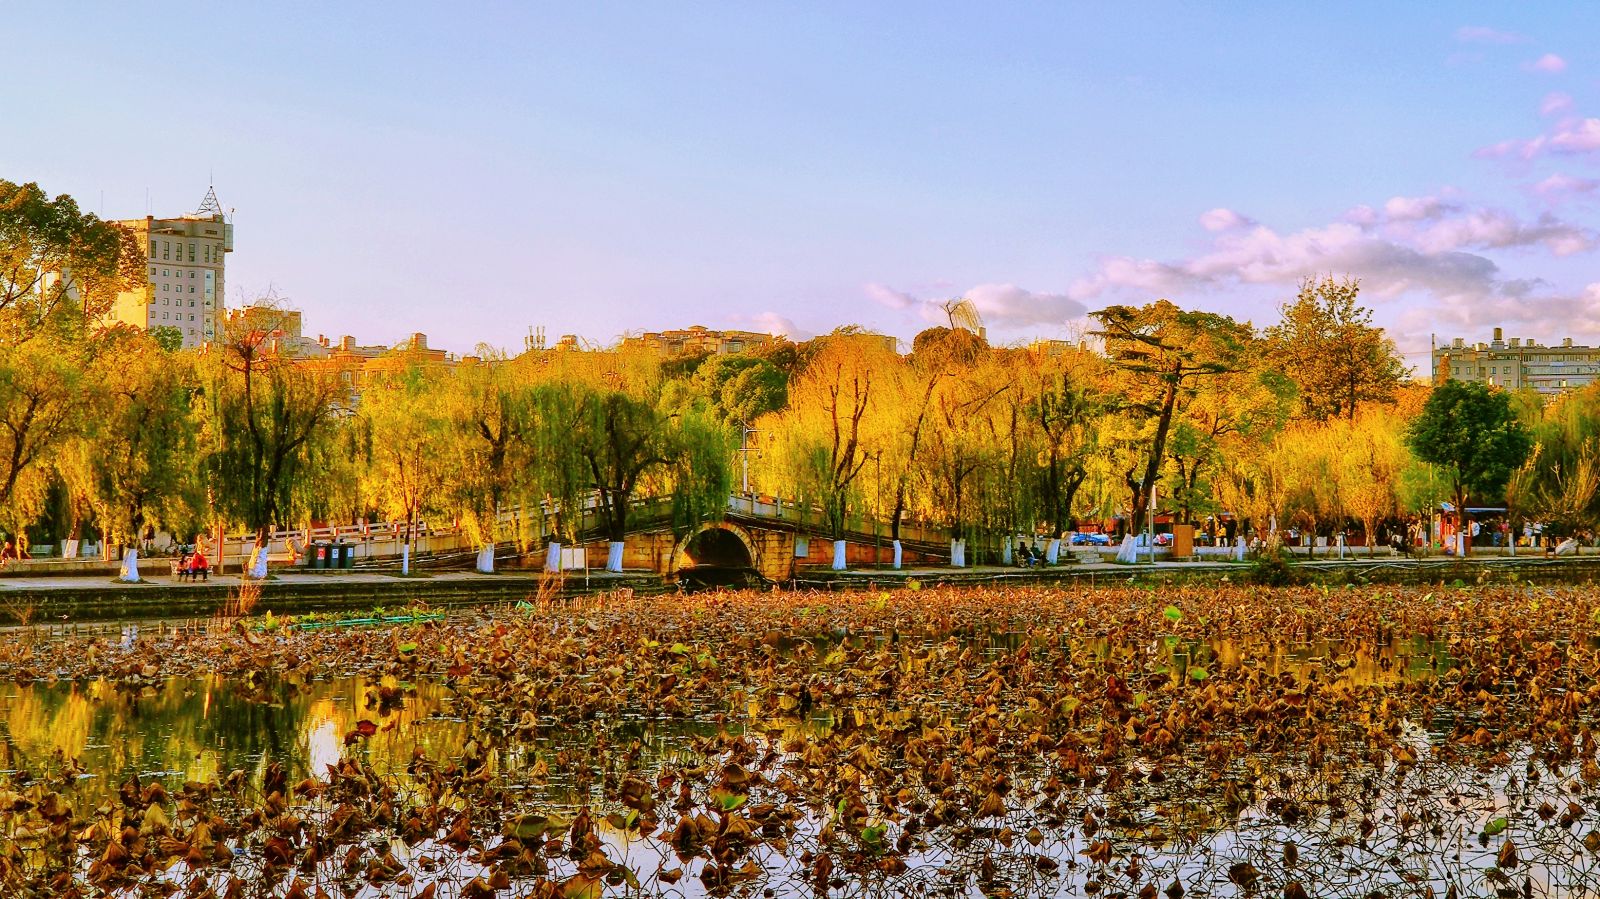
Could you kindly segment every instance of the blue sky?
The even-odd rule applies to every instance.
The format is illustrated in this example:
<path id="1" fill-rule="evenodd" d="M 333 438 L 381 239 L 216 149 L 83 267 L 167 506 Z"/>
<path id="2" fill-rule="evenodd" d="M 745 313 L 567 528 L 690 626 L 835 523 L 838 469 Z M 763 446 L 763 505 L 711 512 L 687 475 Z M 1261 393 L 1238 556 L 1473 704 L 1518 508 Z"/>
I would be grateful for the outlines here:
<path id="1" fill-rule="evenodd" d="M 73 4 L 0 1 L 0 11 L 30 37 L 8 45 L 0 176 L 76 195 L 86 207 L 113 217 L 184 212 L 198 204 L 210 175 L 235 218 L 238 250 L 229 258 L 229 304 L 272 290 L 306 312 L 307 330 L 386 344 L 425 330 L 434 344 L 465 352 L 481 341 L 516 349 L 530 326 L 607 342 L 626 331 L 689 325 L 788 329 L 802 337 L 849 321 L 910 337 L 946 296 L 973 296 L 998 340 L 1071 335 L 1087 309 L 1164 297 L 1266 323 L 1302 276 L 1324 272 L 1362 276 L 1368 301 L 1414 359 L 1433 333 L 1479 339 L 1495 324 L 1526 337 L 1600 336 L 1600 279 L 1593 272 L 1600 150 L 1596 11 L 1591 5 L 1387 4 L 1127 4 L 736 3 L 720 4 Z"/>

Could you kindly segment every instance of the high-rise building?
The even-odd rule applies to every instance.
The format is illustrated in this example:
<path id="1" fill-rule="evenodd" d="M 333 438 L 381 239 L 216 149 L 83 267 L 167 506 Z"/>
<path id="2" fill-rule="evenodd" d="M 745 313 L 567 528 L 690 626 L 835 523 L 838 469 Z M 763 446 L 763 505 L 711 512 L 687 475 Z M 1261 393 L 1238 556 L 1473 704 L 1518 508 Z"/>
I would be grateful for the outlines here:
<path id="1" fill-rule="evenodd" d="M 1560 393 L 1586 386 L 1600 379 L 1600 348 L 1574 344 L 1571 338 L 1563 339 L 1560 345 L 1544 345 L 1530 339 L 1504 338 L 1502 328 L 1494 328 L 1492 341 L 1467 344 L 1460 338 L 1453 338 L 1448 344 L 1436 345 L 1432 351 L 1434 375 L 1437 381 L 1452 380 L 1480 382 L 1512 390 L 1531 389 L 1544 394 Z"/>
<path id="2" fill-rule="evenodd" d="M 111 315 L 114 320 L 142 328 L 173 327 L 181 334 L 183 348 L 197 347 L 217 338 L 224 319 L 225 256 L 233 250 L 233 225 L 227 222 L 213 190 L 209 189 L 198 211 L 178 218 L 145 217 L 116 223 L 131 232 L 147 254 L 148 285 L 140 289 L 120 293 Z"/>

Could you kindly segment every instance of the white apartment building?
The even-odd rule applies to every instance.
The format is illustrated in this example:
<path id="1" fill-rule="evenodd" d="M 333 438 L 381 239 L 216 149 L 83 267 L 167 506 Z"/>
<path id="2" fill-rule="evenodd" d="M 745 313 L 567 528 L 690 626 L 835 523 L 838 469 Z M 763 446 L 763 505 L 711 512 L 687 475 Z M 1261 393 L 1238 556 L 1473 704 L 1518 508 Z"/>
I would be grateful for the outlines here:
<path id="1" fill-rule="evenodd" d="M 120 293 L 112 314 L 112 319 L 142 328 L 172 327 L 180 331 L 183 348 L 197 347 L 218 337 L 224 320 L 225 258 L 233 249 L 233 225 L 227 222 L 213 191 L 209 190 L 198 212 L 176 218 L 159 219 L 152 217 L 117 222 L 133 234 L 147 255 L 148 285 L 142 289 Z"/>
<path id="2" fill-rule="evenodd" d="M 1462 338 L 1453 338 L 1446 344 L 1435 345 L 1432 352 L 1435 381 L 1452 380 L 1480 382 L 1512 390 L 1531 389 L 1543 394 L 1557 394 L 1586 386 L 1600 379 L 1600 347 L 1574 345 L 1572 338 L 1563 339 L 1559 345 L 1545 345 L 1531 339 L 1503 338 L 1503 328 L 1494 328 L 1492 341 L 1467 344 Z"/>

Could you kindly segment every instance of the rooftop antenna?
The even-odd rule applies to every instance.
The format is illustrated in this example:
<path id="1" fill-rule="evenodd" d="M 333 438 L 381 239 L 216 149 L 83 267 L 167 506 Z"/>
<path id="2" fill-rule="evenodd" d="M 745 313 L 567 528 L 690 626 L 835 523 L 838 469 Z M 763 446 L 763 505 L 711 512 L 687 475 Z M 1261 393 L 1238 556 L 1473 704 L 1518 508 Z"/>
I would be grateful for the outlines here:
<path id="1" fill-rule="evenodd" d="M 214 191 L 214 186 L 208 186 L 207 192 L 199 207 L 194 214 L 197 216 L 202 216 L 223 215 L 224 213 Z"/>

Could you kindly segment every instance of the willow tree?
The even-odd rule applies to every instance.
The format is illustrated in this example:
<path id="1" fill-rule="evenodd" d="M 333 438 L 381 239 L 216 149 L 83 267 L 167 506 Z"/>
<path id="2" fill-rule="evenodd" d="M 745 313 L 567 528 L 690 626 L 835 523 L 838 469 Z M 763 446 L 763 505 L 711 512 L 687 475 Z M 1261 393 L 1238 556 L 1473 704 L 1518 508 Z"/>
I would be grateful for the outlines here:
<path id="1" fill-rule="evenodd" d="M 1053 542 L 1075 525 L 1073 513 L 1077 495 L 1089 475 L 1088 459 L 1095 453 L 1096 420 L 1102 413 L 1106 400 L 1099 386 L 1099 363 L 1085 353 L 1059 359 L 1039 358 L 1031 369 L 1032 388 L 1024 424 L 1037 431 L 1040 454 L 1037 473 L 1043 518 L 1050 524 Z"/>
<path id="2" fill-rule="evenodd" d="M 873 338 L 845 329 L 810 342 L 802 354 L 805 361 L 789 387 L 789 407 L 771 418 L 767 427 L 774 431 L 774 456 L 766 467 L 777 471 L 775 481 L 804 503 L 814 503 L 821 508 L 825 529 L 833 541 L 833 568 L 842 569 L 847 565 L 845 538 L 849 513 L 862 472 L 884 445 L 889 420 L 881 393 L 885 372 L 897 357 Z"/>
<path id="3" fill-rule="evenodd" d="M 370 505 L 391 518 L 402 522 L 401 573 L 410 574 L 410 561 L 420 516 L 425 512 L 442 511 L 436 491 L 445 477 L 446 455 L 440 448 L 450 437 L 441 401 L 447 387 L 448 374 L 440 369 L 414 365 L 365 384 L 359 410 L 360 444 L 366 462 L 361 479 L 362 494 Z"/>
<path id="4" fill-rule="evenodd" d="M 649 496 L 661 498 L 673 493 L 674 512 L 690 520 L 708 515 L 707 505 L 719 511 L 726 506 L 729 485 L 728 456 L 731 448 L 723 430 L 693 411 L 667 413 L 647 398 L 612 389 L 590 388 L 583 393 L 572 442 L 591 479 L 602 529 L 609 540 L 607 571 L 621 571 L 625 541 L 635 500 Z"/>
<path id="5" fill-rule="evenodd" d="M 92 370 L 94 414 L 78 439 L 84 446 L 73 456 L 81 461 L 82 490 L 102 527 L 106 544 L 123 546 L 121 580 L 139 582 L 138 549 L 141 535 L 149 523 L 180 533 L 195 524 L 199 505 L 197 473 L 194 468 L 197 431 L 192 401 L 195 374 L 188 362 L 162 349 L 146 334 L 118 329 L 114 351 L 102 357 Z"/>
<path id="6" fill-rule="evenodd" d="M 467 537 L 478 547 L 477 570 L 486 573 L 494 571 L 495 544 L 508 536 L 509 529 L 502 517 L 508 506 L 525 498 L 533 464 L 529 454 L 526 407 L 529 385 L 523 366 L 485 348 L 480 348 L 478 363 L 458 367 L 446 393 L 443 411 L 447 421 L 448 437 L 438 449 L 449 457 L 440 486 L 441 498 L 456 510 Z"/>
<path id="7" fill-rule="evenodd" d="M 231 323 L 207 373 L 201 398 L 206 420 L 201 434 L 205 451 L 204 470 L 215 506 L 223 517 L 246 527 L 256 537 L 249 575 L 261 579 L 267 574 L 267 551 L 272 528 L 293 522 L 305 507 L 308 495 L 305 489 L 317 473 L 312 464 L 317 455 L 317 442 L 331 439 L 347 392 L 333 373 L 301 365 L 278 352 L 274 339 L 283 311 L 264 305 L 250 320 Z"/>
<path id="8" fill-rule="evenodd" d="M 0 178 L 0 514 L 11 527 L 21 527 L 36 513 L 49 483 L 49 461 L 84 425 L 83 374 L 102 349 L 100 321 L 121 292 L 144 284 L 144 256 L 128 233 L 81 210 L 70 196 L 49 197 L 35 184 L 17 184 Z"/>
<path id="9" fill-rule="evenodd" d="M 1534 448 L 1508 480 L 1505 494 L 1509 510 L 1516 515 L 1542 521 L 1550 533 L 1564 537 L 1600 525 L 1600 388 L 1591 386 L 1556 399 L 1542 408 L 1528 409 L 1524 414 L 1529 421 Z"/>

